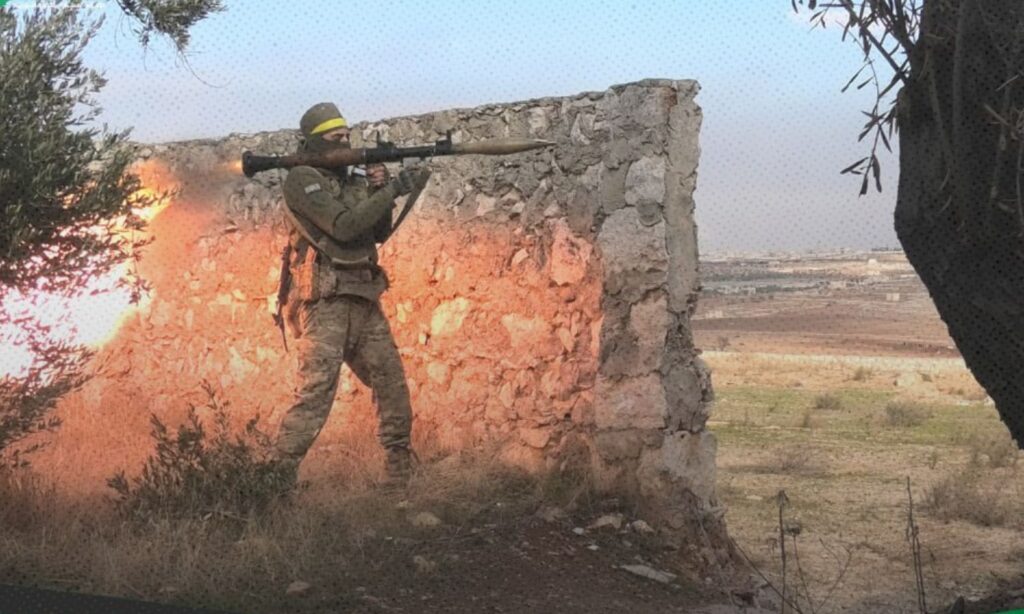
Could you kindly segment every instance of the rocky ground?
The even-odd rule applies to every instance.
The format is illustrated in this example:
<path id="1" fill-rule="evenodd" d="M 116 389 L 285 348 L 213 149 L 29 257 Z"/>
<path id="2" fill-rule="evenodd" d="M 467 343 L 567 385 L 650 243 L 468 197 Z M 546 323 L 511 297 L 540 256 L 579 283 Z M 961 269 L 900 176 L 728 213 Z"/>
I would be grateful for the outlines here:
<path id="1" fill-rule="evenodd" d="M 56 492 L 0 483 L 0 612 L 11 611 L 9 586 L 138 600 L 182 607 L 255 614 L 285 612 L 686 612 L 720 614 L 740 611 L 733 602 L 750 604 L 752 593 L 735 594 L 722 578 L 693 576 L 677 549 L 670 547 L 630 501 L 597 494 L 583 483 L 513 472 L 483 456 L 424 463 L 406 491 L 378 487 L 375 458 L 321 454 L 310 458 L 301 475 L 306 486 L 296 498 L 255 519 L 205 514 L 189 519 L 150 518 L 128 523 L 114 515 L 108 499 L 63 501 Z"/>
<path id="2" fill-rule="evenodd" d="M 714 597 L 659 567 L 671 565 L 671 553 L 652 550 L 649 536 L 623 525 L 621 533 L 610 524 L 602 529 L 585 530 L 561 519 L 530 517 L 513 522 L 470 528 L 439 525 L 417 538 L 390 539 L 370 547 L 377 555 L 358 566 L 341 565 L 330 582 L 293 581 L 280 585 L 278 595 L 256 610 L 236 609 L 222 603 L 217 612 L 267 611 L 272 612 L 566 612 L 571 613 L 612 612 L 728 612 L 733 607 L 707 605 Z M 0 585 L 0 611 L 34 614 L 75 606 L 76 611 L 150 612 L 139 601 L 81 595 L 77 600 L 69 593 Z M 151 611 L 168 614 L 201 613 L 200 609 L 170 607 Z M 604 521 L 618 524 L 622 516 L 607 515 Z M 175 601 L 191 601 L 186 595 Z"/>

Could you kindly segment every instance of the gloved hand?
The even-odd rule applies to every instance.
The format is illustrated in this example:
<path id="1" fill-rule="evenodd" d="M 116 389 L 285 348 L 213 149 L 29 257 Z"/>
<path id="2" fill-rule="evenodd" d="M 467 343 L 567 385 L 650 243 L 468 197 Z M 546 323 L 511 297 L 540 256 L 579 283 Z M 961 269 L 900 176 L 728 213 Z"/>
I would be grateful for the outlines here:
<path id="1" fill-rule="evenodd" d="M 391 183 L 395 190 L 397 195 L 406 195 L 417 189 L 422 189 L 426 184 L 432 172 L 424 168 L 413 171 L 402 169 L 396 178 L 392 179 Z"/>

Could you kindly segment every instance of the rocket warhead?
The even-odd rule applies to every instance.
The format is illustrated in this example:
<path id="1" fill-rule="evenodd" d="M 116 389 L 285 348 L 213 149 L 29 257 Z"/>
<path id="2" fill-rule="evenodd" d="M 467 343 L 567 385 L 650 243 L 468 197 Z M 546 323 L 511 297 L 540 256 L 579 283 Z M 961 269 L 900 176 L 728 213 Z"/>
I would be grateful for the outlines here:
<path id="1" fill-rule="evenodd" d="M 549 140 L 516 138 L 501 138 L 465 143 L 452 144 L 452 153 L 457 154 L 505 155 L 524 152 L 554 146 L 555 142 Z"/>

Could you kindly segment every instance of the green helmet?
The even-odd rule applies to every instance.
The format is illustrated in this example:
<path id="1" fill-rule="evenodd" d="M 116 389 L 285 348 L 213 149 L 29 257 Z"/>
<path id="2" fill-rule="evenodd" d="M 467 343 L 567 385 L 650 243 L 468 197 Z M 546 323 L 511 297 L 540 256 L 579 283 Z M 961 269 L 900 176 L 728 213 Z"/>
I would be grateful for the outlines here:
<path id="1" fill-rule="evenodd" d="M 308 138 L 341 127 L 347 127 L 347 122 L 336 105 L 329 102 L 323 102 L 315 105 L 308 109 L 303 115 L 300 121 L 300 128 L 304 137 Z"/>

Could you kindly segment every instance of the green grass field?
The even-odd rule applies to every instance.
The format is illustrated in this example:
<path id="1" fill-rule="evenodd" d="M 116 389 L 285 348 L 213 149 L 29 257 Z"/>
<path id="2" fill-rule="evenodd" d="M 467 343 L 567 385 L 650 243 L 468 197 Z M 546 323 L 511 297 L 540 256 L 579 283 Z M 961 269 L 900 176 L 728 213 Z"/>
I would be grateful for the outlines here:
<path id="1" fill-rule="evenodd" d="M 964 373 L 942 372 L 920 378 L 912 387 L 892 384 L 898 373 L 870 372 L 838 362 L 819 367 L 788 360 L 773 367 L 770 359 L 721 354 L 708 360 L 716 376 L 716 403 L 709 426 L 718 438 L 718 490 L 731 534 L 755 564 L 777 582 L 781 580 L 781 551 L 779 547 L 779 494 L 784 491 L 783 525 L 798 545 L 800 584 L 814 597 L 817 611 L 914 611 L 914 580 L 910 547 L 906 537 L 909 504 L 908 477 L 923 546 L 924 572 L 932 604 L 963 594 L 979 596 L 1005 582 L 1019 581 L 1024 549 L 1024 476 L 1019 469 L 1018 451 L 993 407 L 962 384 Z M 796 581 L 796 561 L 788 559 L 787 580 Z"/>

